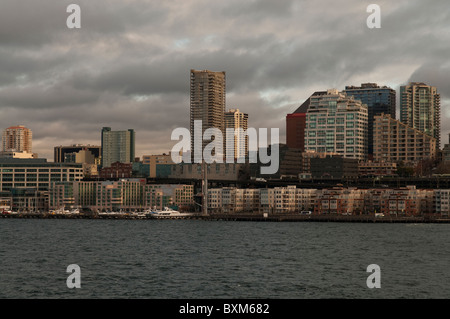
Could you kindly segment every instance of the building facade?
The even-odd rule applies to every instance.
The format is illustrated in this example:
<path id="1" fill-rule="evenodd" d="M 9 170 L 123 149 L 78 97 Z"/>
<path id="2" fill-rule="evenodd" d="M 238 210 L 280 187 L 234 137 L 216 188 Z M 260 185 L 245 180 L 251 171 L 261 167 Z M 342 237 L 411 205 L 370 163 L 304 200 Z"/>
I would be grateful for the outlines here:
<path id="1" fill-rule="evenodd" d="M 3 151 L 6 152 L 12 151 L 15 152 L 21 152 L 32 153 L 32 131 L 24 126 L 20 125 L 16 125 L 18 126 L 13 126 L 9 127 L 3 131 L 2 138 Z"/>
<path id="2" fill-rule="evenodd" d="M 374 130 L 374 161 L 383 162 L 402 162 L 415 164 L 422 160 L 434 158 L 436 153 L 436 139 L 420 130 L 416 129 L 390 117 L 390 115 L 375 115 Z"/>
<path id="3" fill-rule="evenodd" d="M 143 155 L 142 160 L 143 165 L 149 165 L 149 175 L 148 177 L 152 178 L 163 177 L 167 177 L 170 173 L 171 169 L 171 165 L 175 164 L 172 159 L 171 155 L 165 154 L 158 155 Z"/>
<path id="4" fill-rule="evenodd" d="M 203 135 L 206 129 L 211 128 L 216 128 L 224 133 L 224 116 L 226 104 L 226 76 L 225 72 L 215 72 L 207 70 L 192 70 L 190 72 L 190 121 L 191 143 L 191 151 L 193 155 L 198 157 L 202 156 L 203 149 L 212 141 L 207 139 L 201 141 L 202 148 L 195 149 L 194 146 L 195 134 L 194 136 L 195 121 L 202 121 L 201 134 Z"/>
<path id="5" fill-rule="evenodd" d="M 52 182 L 76 181 L 80 180 L 84 177 L 83 172 L 83 168 L 81 164 L 60 163 L 51 163 L 46 161 L 46 159 L 0 159 L 0 191 L 9 191 L 15 188 L 33 188 L 39 191 L 48 191 Z"/>
<path id="6" fill-rule="evenodd" d="M 101 146 L 92 145 L 76 144 L 71 145 L 62 145 L 54 147 L 54 162 L 60 163 L 65 162 L 69 158 L 69 162 L 73 162 L 95 164 L 100 165 L 101 151 Z"/>
<path id="7" fill-rule="evenodd" d="M 436 149 L 439 149 L 440 145 L 440 95 L 437 91 L 436 87 L 428 85 L 424 83 L 416 82 L 412 82 L 407 85 L 400 87 L 400 121 L 411 127 L 419 130 L 435 138 L 436 140 Z"/>
<path id="8" fill-rule="evenodd" d="M 286 143 L 289 148 L 298 149 L 304 152 L 305 148 L 305 139 L 306 119 L 306 115 L 311 101 L 311 97 L 310 97 L 292 113 L 286 115 Z M 324 91 L 317 91 L 319 92 L 314 92 L 312 96 L 317 96 L 324 95 L 328 92 Z"/>
<path id="9" fill-rule="evenodd" d="M 225 150 L 226 154 L 234 154 L 234 159 L 241 158 L 245 158 L 248 156 L 249 142 L 248 136 L 244 134 L 248 128 L 248 114 L 242 112 L 238 109 L 231 109 L 224 113 L 224 125 L 225 129 L 224 133 L 225 143 Z M 235 133 L 232 141 L 227 141 L 226 130 L 228 129 L 232 129 Z"/>
<path id="10" fill-rule="evenodd" d="M 150 209 L 154 209 L 161 210 L 165 207 L 174 207 L 178 209 L 187 210 L 191 209 L 194 202 L 193 197 L 193 185 L 180 185 L 146 184 L 146 179 L 132 179 L 122 179 L 115 181 L 82 181 L 57 183 L 53 183 L 52 187 L 49 193 L 49 205 L 50 209 L 55 209 L 77 207 L 99 212 L 126 211 L 142 211 Z"/>
<path id="11" fill-rule="evenodd" d="M 110 166 L 101 168 L 99 173 L 98 176 L 103 179 L 112 179 L 127 178 L 131 178 L 133 173 L 133 163 L 127 163 L 115 162 L 110 164 Z"/>
<path id="12" fill-rule="evenodd" d="M 392 118 L 396 118 L 396 92 L 394 89 L 384 86 L 380 87 L 375 83 L 364 83 L 359 86 L 346 86 L 344 91 L 348 96 L 352 96 L 356 99 L 367 105 L 368 109 L 368 153 L 370 157 L 373 153 L 373 124 L 375 115 L 386 114 L 390 114 Z"/>
<path id="13" fill-rule="evenodd" d="M 110 167 L 112 163 L 118 162 L 123 163 L 132 163 L 135 158 L 135 133 L 133 129 L 131 129 L 124 131 L 112 131 L 110 127 L 105 127 L 102 129 L 101 138 L 102 142 L 101 147 L 101 167 Z"/>
<path id="14" fill-rule="evenodd" d="M 397 168 L 397 163 L 393 162 L 377 161 L 362 161 L 358 163 L 359 172 L 359 176 L 364 177 L 374 177 L 379 176 L 377 177 L 388 176 L 396 176 Z"/>
<path id="15" fill-rule="evenodd" d="M 327 91 L 327 95 L 312 96 L 307 114 L 306 122 L 305 143 L 305 149 L 309 151 L 322 152 L 335 152 L 345 157 L 363 160 L 367 158 L 368 154 L 367 144 L 368 132 L 367 128 L 368 122 L 368 113 L 367 106 L 351 96 L 349 97 L 344 93 L 338 92 L 338 90 L 332 89 Z"/>
<path id="16" fill-rule="evenodd" d="M 241 180 L 249 178 L 249 164 L 225 163 L 212 163 L 206 165 L 207 175 L 208 180 Z M 202 164 L 194 164 L 182 163 L 180 164 L 172 165 L 172 169 L 171 174 L 168 178 L 177 179 L 196 180 L 203 179 L 203 168 Z"/>
<path id="17" fill-rule="evenodd" d="M 311 159 L 310 168 L 311 177 L 317 179 L 336 179 L 340 180 L 345 179 L 354 179 L 359 176 L 358 165 L 358 160 L 353 158 L 345 158 L 339 155 L 337 156 L 328 156 L 321 158 L 316 158 L 312 161 Z"/>

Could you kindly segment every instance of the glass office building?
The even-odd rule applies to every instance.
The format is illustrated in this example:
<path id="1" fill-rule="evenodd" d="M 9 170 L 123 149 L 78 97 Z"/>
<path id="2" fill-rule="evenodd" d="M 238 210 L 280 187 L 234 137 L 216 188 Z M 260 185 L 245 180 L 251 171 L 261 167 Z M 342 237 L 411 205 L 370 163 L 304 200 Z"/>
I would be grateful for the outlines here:
<path id="1" fill-rule="evenodd" d="M 344 92 L 349 96 L 353 96 L 356 100 L 360 100 L 362 103 L 367 105 L 368 111 L 368 152 L 369 156 L 373 155 L 374 150 L 373 147 L 374 143 L 373 138 L 374 117 L 377 115 L 388 114 L 394 119 L 396 118 L 396 91 L 393 89 L 386 86 L 381 87 L 374 83 L 363 83 L 360 87 L 352 86 L 346 86 Z"/>

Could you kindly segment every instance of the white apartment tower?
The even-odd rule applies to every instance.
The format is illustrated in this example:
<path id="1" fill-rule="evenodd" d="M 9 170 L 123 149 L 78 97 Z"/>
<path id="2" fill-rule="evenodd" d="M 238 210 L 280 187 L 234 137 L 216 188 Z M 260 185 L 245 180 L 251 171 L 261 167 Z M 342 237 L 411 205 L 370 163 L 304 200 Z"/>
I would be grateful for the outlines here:
<path id="1" fill-rule="evenodd" d="M 240 109 L 231 109 L 224 113 L 225 127 L 225 133 L 227 129 L 232 129 L 238 134 L 234 134 L 234 139 L 233 143 L 228 143 L 226 140 L 226 154 L 231 154 L 232 151 L 235 158 L 245 158 L 248 153 L 248 137 L 246 134 L 239 134 L 239 130 L 240 128 L 242 133 L 246 132 L 248 128 L 248 114 L 240 112 Z"/>
<path id="2" fill-rule="evenodd" d="M 325 95 L 312 96 L 306 118 L 305 141 L 305 150 L 316 152 L 333 152 L 348 158 L 354 158 L 362 160 L 367 159 L 368 151 L 368 109 L 366 105 L 350 96 L 335 89 L 329 89 Z"/>
<path id="3" fill-rule="evenodd" d="M 419 130 L 435 138 L 436 140 L 436 149 L 439 149 L 440 145 L 440 95 L 435 87 L 419 82 L 412 82 L 407 85 L 400 87 L 400 121 L 411 127 Z"/>

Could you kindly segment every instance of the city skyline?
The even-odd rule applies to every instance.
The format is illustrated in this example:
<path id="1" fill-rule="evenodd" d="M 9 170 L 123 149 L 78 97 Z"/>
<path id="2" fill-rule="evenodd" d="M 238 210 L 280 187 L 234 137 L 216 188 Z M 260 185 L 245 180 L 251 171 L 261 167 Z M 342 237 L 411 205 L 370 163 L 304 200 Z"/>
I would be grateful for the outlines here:
<path id="1" fill-rule="evenodd" d="M 47 0 L 18 2 L 5 0 L 0 13 L 0 126 L 3 130 L 13 125 L 22 124 L 33 131 L 33 151 L 41 157 L 52 160 L 54 146 L 77 144 L 100 145 L 102 127 L 112 127 L 116 130 L 134 129 L 136 133 L 136 156 L 167 153 L 174 144 L 169 135 L 175 127 L 189 128 L 189 69 L 223 71 L 227 72 L 227 109 L 235 108 L 249 114 L 249 127 L 280 127 L 280 142 L 285 143 L 285 118 L 314 92 L 335 88 L 341 92 L 346 86 L 372 82 L 396 89 L 398 100 L 400 86 L 413 82 L 422 82 L 436 87 L 441 96 L 441 136 L 447 136 L 450 131 L 449 115 L 450 83 L 447 56 L 449 49 L 447 26 L 449 15 L 446 1 L 424 3 L 419 1 L 377 2 L 381 9 L 382 24 L 380 29 L 369 29 L 366 25 L 368 2 L 350 0 L 337 6 L 331 1 L 295 1 L 213 2 L 206 6 L 203 1 L 175 2 L 154 1 L 98 2 L 77 1 L 81 8 L 81 29 L 67 29 L 66 24 L 68 2 L 57 3 Z M 197 12 L 202 8 L 202 19 L 197 19 Z"/>

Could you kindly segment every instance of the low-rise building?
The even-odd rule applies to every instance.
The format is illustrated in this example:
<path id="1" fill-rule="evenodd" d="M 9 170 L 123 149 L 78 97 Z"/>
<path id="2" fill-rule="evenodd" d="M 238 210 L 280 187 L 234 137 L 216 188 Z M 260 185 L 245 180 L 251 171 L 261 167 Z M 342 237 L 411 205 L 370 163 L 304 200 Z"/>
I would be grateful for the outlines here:
<path id="1" fill-rule="evenodd" d="M 388 176 L 396 176 L 397 168 L 397 163 L 393 162 L 375 161 L 361 161 L 358 165 L 359 172 L 359 176 L 364 177 L 372 177 L 379 176 L 377 177 Z"/>
<path id="2" fill-rule="evenodd" d="M 36 189 L 39 191 L 48 191 L 52 183 L 55 182 L 76 181 L 81 180 L 84 176 L 82 164 L 68 163 L 53 163 L 49 162 L 45 159 L 25 159 L 3 158 L 0 161 L 0 191 L 8 191 L 19 188 L 31 188 Z"/>
<path id="3" fill-rule="evenodd" d="M 358 178 L 358 160 L 353 158 L 347 158 L 340 156 L 327 156 L 323 158 L 316 158 L 310 162 L 311 172 L 312 178 L 317 179 L 339 179 L 337 180 L 347 179 Z"/>

